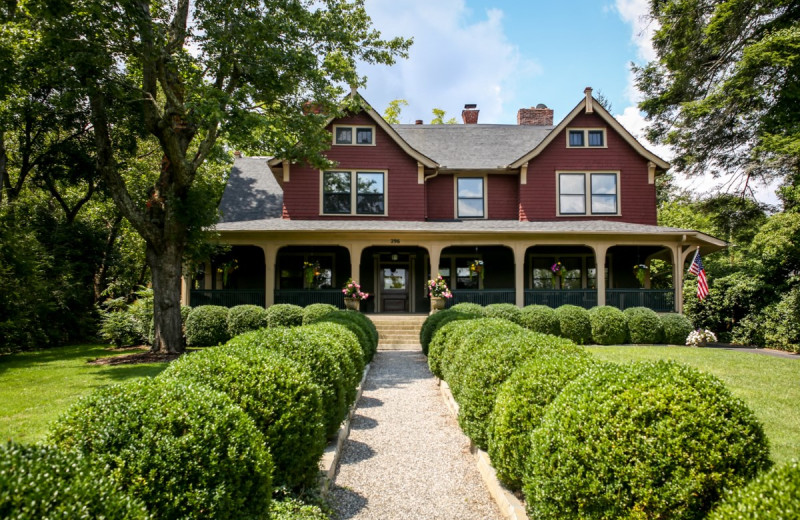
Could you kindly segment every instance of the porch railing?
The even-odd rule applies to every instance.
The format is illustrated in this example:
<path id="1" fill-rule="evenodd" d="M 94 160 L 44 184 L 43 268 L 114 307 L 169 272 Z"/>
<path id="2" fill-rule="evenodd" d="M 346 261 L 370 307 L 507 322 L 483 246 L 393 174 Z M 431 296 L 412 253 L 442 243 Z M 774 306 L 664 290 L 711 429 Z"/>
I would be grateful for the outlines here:
<path id="1" fill-rule="evenodd" d="M 341 290 L 337 289 L 322 289 L 316 290 L 306 289 L 284 290 L 276 290 L 274 293 L 275 303 L 288 303 L 298 305 L 304 307 L 311 304 L 320 303 L 331 304 L 342 309 L 344 308 L 344 296 Z"/>
<path id="2" fill-rule="evenodd" d="M 586 290 L 581 289 L 567 290 L 534 290 L 530 289 L 525 291 L 525 305 L 545 305 L 554 308 L 568 304 L 583 307 L 588 309 L 597 305 L 597 291 L 592 289 Z"/>
<path id="3" fill-rule="evenodd" d="M 475 303 L 483 306 L 496 303 L 515 303 L 515 289 L 485 289 L 483 290 L 456 290 L 452 291 L 453 297 L 448 300 L 446 304 L 447 308 L 459 303 Z"/>
<path id="4" fill-rule="evenodd" d="M 265 291 L 262 289 L 252 289 L 246 290 L 242 289 L 228 290 L 196 290 L 194 289 L 190 291 L 190 306 L 194 307 L 204 305 L 216 305 L 230 307 L 247 304 L 265 306 Z"/>
<path id="5" fill-rule="evenodd" d="M 668 289 L 664 290 L 660 289 L 606 289 L 606 304 L 624 310 L 631 307 L 646 307 L 658 312 L 674 312 L 675 308 L 675 295 L 674 290 Z"/>

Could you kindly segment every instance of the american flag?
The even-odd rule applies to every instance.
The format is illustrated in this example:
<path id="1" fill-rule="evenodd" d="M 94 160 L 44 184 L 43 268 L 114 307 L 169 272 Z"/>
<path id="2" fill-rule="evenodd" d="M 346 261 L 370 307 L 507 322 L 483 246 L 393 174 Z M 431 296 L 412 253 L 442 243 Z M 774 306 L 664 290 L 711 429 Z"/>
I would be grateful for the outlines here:
<path id="1" fill-rule="evenodd" d="M 698 279 L 697 297 L 702 301 L 708 296 L 709 292 L 705 270 L 698 250 L 689 269 L 689 273 L 692 274 L 697 275 Z"/>

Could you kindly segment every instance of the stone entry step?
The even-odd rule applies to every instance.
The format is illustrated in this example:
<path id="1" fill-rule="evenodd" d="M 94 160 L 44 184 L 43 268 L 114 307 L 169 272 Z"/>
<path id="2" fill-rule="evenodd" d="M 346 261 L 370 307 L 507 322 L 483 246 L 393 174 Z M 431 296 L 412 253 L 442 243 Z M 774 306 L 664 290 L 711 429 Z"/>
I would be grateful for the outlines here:
<path id="1" fill-rule="evenodd" d="M 367 316 L 374 322 L 379 334 L 379 339 L 378 350 L 420 350 L 419 335 L 421 327 L 427 317 L 425 314 L 371 314 Z"/>

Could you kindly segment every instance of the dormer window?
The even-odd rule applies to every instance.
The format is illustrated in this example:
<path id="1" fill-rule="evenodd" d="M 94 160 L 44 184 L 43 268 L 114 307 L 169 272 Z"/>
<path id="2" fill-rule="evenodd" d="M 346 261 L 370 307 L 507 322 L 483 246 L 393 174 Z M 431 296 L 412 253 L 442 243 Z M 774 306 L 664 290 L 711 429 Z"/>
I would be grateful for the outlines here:
<path id="1" fill-rule="evenodd" d="M 334 125 L 334 145 L 370 146 L 374 145 L 374 127 L 368 126 L 356 126 Z"/>
<path id="2" fill-rule="evenodd" d="M 599 129 L 583 128 L 581 129 L 568 129 L 567 134 L 567 147 L 572 148 L 606 148 L 606 140 L 605 129 Z"/>

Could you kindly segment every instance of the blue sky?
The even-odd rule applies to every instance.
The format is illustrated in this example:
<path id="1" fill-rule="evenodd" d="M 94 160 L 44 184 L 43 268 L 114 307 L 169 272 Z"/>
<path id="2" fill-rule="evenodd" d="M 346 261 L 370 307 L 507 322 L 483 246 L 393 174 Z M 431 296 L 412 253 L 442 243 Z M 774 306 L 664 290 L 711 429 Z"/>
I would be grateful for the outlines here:
<path id="1" fill-rule="evenodd" d="M 653 145 L 644 139 L 645 121 L 636 106 L 638 99 L 630 63 L 644 64 L 655 56 L 649 39 L 653 27 L 645 17 L 649 0 L 574 0 L 567 2 L 536 0 L 366 0 L 366 8 L 375 26 L 385 37 L 402 36 L 415 38 L 409 58 L 391 67 L 364 66 L 359 71 L 368 77 L 367 87 L 360 92 L 381 114 L 392 99 L 405 99 L 410 103 L 402 110 L 401 123 L 412 123 L 419 118 L 430 123 L 433 108 L 440 108 L 459 121 L 464 103 L 476 103 L 480 112 L 479 123 L 515 124 L 517 109 L 544 103 L 553 110 L 556 124 L 581 100 L 585 86 L 592 86 L 596 97 L 599 91 L 611 102 L 613 115 L 638 139 L 655 153 L 669 161 L 672 155 L 669 149 Z M 678 179 L 680 184 L 699 193 L 707 193 L 724 183 L 719 179 L 702 178 L 689 180 Z M 772 189 L 759 189 L 759 199 L 771 203 L 777 202 Z"/>

